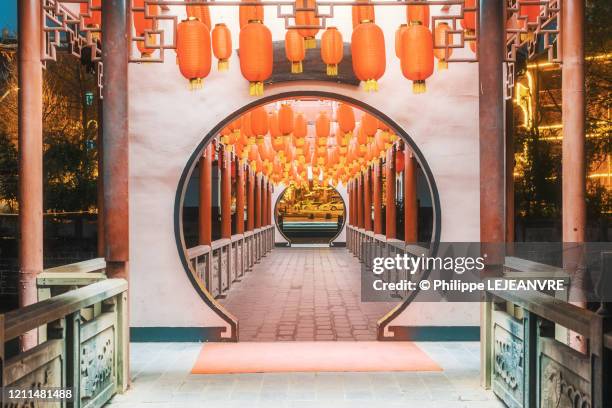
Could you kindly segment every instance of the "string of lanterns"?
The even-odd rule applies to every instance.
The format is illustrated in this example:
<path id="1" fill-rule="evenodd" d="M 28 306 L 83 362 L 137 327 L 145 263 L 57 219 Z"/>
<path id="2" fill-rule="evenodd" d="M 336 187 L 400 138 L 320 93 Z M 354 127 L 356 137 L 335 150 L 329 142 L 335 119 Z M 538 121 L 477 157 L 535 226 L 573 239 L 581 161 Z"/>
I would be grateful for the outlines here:
<path id="1" fill-rule="evenodd" d="M 453 52 L 454 36 L 448 23 L 439 21 L 432 31 L 429 5 L 423 0 L 423 4 L 406 5 L 406 23 L 399 26 L 395 33 L 395 55 L 400 61 L 402 74 L 413 83 L 413 93 L 422 93 L 426 91 L 426 81 L 433 73 L 436 58 L 438 71 L 448 69 L 448 62 Z M 209 6 L 186 4 L 187 19 L 178 24 L 176 44 L 177 60 L 181 74 L 188 79 L 192 89 L 202 88 L 204 78 L 209 75 L 212 55 L 216 58 L 218 71 L 223 72 L 229 70 L 229 60 L 233 51 L 231 33 L 227 26 L 221 22 L 212 27 Z M 239 7 L 239 18 L 240 30 L 238 47 L 241 73 L 249 82 L 249 94 L 255 96 L 263 95 L 264 82 L 270 78 L 273 68 L 273 48 L 271 31 L 265 26 L 263 5 L 252 4 L 253 0 L 242 0 L 250 4 Z M 375 8 L 365 0 L 357 0 L 365 4 L 351 6 L 353 31 L 351 37 L 352 66 L 356 77 L 363 82 L 365 91 L 378 91 L 378 80 L 384 75 L 386 68 L 386 56 L 384 34 L 376 23 Z M 145 39 L 136 41 L 138 50 L 143 58 L 150 58 L 154 52 L 157 39 L 155 34 L 146 34 L 155 30 L 153 18 L 161 13 L 160 5 L 147 4 L 145 9 L 145 0 L 132 0 L 132 12 L 135 36 Z M 285 53 L 293 74 L 303 73 L 303 62 L 307 48 L 316 48 L 317 28 L 287 29 L 285 40 Z M 336 27 L 327 27 L 321 36 L 320 53 L 328 76 L 337 76 L 344 51 L 343 36 Z M 519 11 L 506 20 L 508 28 L 525 30 L 528 24 L 536 24 L 543 7 L 526 0 L 519 0 Z M 300 26 L 316 26 L 321 23 L 314 10 L 316 0 L 296 0 L 295 22 Z M 101 12 L 97 10 L 90 11 L 88 3 L 80 3 L 80 10 L 85 27 L 101 27 Z M 466 11 L 459 23 L 466 37 L 474 37 L 476 30 L 476 11 Z M 464 9 L 476 9 L 477 0 L 464 0 Z M 474 53 L 477 49 L 477 41 L 467 40 L 468 46 Z M 91 5 L 99 10 L 102 0 L 91 0 Z M 521 41 L 533 36 L 532 32 L 521 35 Z"/>
<path id="2" fill-rule="evenodd" d="M 269 112 L 264 106 L 259 106 L 244 114 L 220 131 L 220 143 L 239 158 L 242 164 L 247 164 L 258 174 L 262 174 L 275 184 L 296 185 L 306 186 L 311 180 L 334 185 L 343 184 L 379 159 L 385 157 L 387 152 L 399 139 L 386 124 L 365 111 L 357 124 L 353 107 L 345 103 L 339 103 L 333 119 L 325 112 L 320 112 L 315 119 L 313 131 L 309 133 L 307 121 L 303 113 L 295 111 L 292 105 L 285 101 L 277 109 L 271 108 Z M 398 161 L 396 168 L 399 173 L 403 167 Z M 400 154 L 396 160 L 402 160 Z"/>
<path id="3" fill-rule="evenodd" d="M 452 48 L 434 49 L 434 36 L 436 46 L 453 45 L 453 36 L 447 23 L 439 23 L 432 34 L 430 27 L 430 15 L 429 4 L 406 6 L 406 23 L 399 27 L 395 35 L 395 54 L 400 60 L 403 75 L 413 83 L 413 93 L 426 92 L 426 79 L 433 75 L 434 57 L 438 60 L 438 70 L 447 69 Z M 178 24 L 181 41 L 177 41 L 177 59 L 181 73 L 189 80 L 193 88 L 198 88 L 209 72 L 210 42 L 215 56 L 219 61 L 218 66 L 219 71 L 227 70 L 227 65 L 231 51 L 231 35 L 226 26 L 217 24 L 213 30 L 212 41 L 199 41 L 202 37 L 201 29 L 180 30 L 181 25 L 194 25 L 191 20 L 200 20 L 210 30 L 210 14 L 206 5 L 186 5 L 188 19 Z M 241 73 L 249 82 L 249 94 L 255 96 L 263 95 L 265 81 L 271 77 L 273 66 L 273 48 L 271 31 L 265 26 L 263 19 L 263 5 L 239 6 L 240 33 L 239 38 L 239 56 Z M 352 64 L 355 76 L 364 83 L 365 91 L 378 91 L 378 80 L 384 75 L 386 68 L 386 51 L 383 31 L 375 22 L 375 8 L 364 0 L 364 5 L 352 5 L 353 31 L 351 37 Z M 285 56 L 290 63 L 292 75 L 302 73 L 306 50 L 317 46 L 315 39 L 319 28 L 287 29 L 285 37 Z M 344 56 L 343 37 L 336 27 L 328 27 L 322 34 L 320 47 L 321 59 L 325 63 L 327 76 L 339 75 L 338 67 Z M 296 0 L 295 22 L 299 26 L 318 26 L 320 22 L 314 10 L 314 0 Z M 475 28 L 475 12 L 466 12 L 461 24 L 466 33 L 473 35 Z M 466 7 L 475 7 L 475 0 L 466 0 Z M 136 29 L 137 33 L 143 31 L 140 22 Z"/>

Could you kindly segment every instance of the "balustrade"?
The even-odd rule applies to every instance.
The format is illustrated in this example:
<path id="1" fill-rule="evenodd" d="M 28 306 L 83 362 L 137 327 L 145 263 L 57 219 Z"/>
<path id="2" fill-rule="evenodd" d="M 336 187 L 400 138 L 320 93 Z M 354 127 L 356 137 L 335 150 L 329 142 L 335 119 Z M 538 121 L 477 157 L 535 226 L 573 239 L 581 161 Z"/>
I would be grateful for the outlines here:
<path id="1" fill-rule="evenodd" d="M 274 247 L 274 226 L 267 226 L 248 231 L 243 234 L 237 234 L 228 239 L 222 239 L 211 242 L 211 246 L 201 245 L 187 249 L 187 255 L 191 267 L 191 271 L 214 298 L 224 297 L 231 287 L 233 283 L 239 281 L 247 271 Z"/>
<path id="2" fill-rule="evenodd" d="M 129 334 L 127 288 L 127 281 L 119 278 L 99 281 L 58 295 L 0 316 L 0 382 L 2 386 L 30 390 L 52 387 L 70 388 L 74 397 L 73 402 L 49 403 L 49 406 L 102 407 L 115 393 L 125 391 L 129 380 L 127 369 Z M 22 335 L 42 326 L 46 332 L 35 347 L 23 352 L 15 352 L 13 347 L 6 347 Z M 2 406 L 38 406 L 39 402 L 27 401 L 17 405 L 4 401 Z M 44 285 L 54 286 L 54 278 L 39 277 L 39 281 Z M 83 282 L 73 282 L 77 287 Z"/>

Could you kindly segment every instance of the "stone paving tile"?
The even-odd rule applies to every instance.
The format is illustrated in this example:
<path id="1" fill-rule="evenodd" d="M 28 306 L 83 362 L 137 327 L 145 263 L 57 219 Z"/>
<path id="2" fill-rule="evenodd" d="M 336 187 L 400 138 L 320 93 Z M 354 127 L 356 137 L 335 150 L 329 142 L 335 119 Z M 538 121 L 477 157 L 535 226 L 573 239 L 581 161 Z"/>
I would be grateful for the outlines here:
<path id="1" fill-rule="evenodd" d="M 131 388 L 126 394 L 114 396 L 109 408 L 133 408 L 137 407 L 154 408 L 232 408 L 236 407 L 273 408 L 361 408 L 501 408 L 505 406 L 490 392 L 479 387 L 479 343 L 464 343 L 422 342 L 417 345 L 430 355 L 445 371 L 440 372 L 372 372 L 366 373 L 330 372 L 194 375 L 189 372 L 201 349 L 201 343 L 161 343 L 133 344 L 131 351 Z"/>
<path id="2" fill-rule="evenodd" d="M 394 307 L 396 303 L 374 302 L 361 302 L 360 275 L 360 263 L 346 248 L 276 248 L 268 254 L 239 282 L 232 286 L 225 299 L 220 299 L 220 303 L 240 321 L 239 337 L 241 341 L 310 341 L 339 340 L 343 341 L 366 340 L 376 340 L 376 322 Z"/>

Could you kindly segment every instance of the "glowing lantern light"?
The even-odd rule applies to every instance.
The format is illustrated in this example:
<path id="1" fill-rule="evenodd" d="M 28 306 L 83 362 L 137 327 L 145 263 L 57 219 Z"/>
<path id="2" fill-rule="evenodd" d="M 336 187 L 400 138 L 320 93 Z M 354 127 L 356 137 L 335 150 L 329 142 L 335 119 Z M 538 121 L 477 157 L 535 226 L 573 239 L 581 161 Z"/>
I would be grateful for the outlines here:
<path id="1" fill-rule="evenodd" d="M 378 85 L 377 80 L 381 78 L 385 71 L 386 65 L 386 57 L 383 31 L 375 24 L 371 22 L 363 22 L 353 30 L 351 44 L 352 59 L 353 69 L 357 78 L 361 81 L 365 81 L 365 91 L 374 91 L 378 90 Z"/>
<path id="2" fill-rule="evenodd" d="M 447 23 L 442 22 L 437 25 L 435 29 L 435 35 L 434 37 L 436 46 L 445 46 L 453 44 L 453 39 L 452 35 L 447 32 L 451 29 Z M 434 48 L 434 54 L 438 61 L 438 70 L 443 70 L 448 69 L 448 60 L 452 54 L 452 48 Z M 448 50 L 448 54 L 447 56 L 446 50 Z"/>
<path id="3" fill-rule="evenodd" d="M 181 74 L 189 80 L 191 89 L 202 88 L 203 80 L 210 72 L 211 66 L 211 54 L 210 33 L 204 24 L 198 20 L 194 19 L 189 19 L 178 24 L 177 31 L 177 58 Z"/>
<path id="4" fill-rule="evenodd" d="M 240 66 L 242 74 L 250 83 L 249 94 L 253 96 L 259 96 L 263 94 L 264 88 L 263 82 L 271 76 L 273 65 L 273 53 L 272 38 L 270 30 L 259 21 L 254 21 L 247 24 L 241 29 L 239 37 L 239 48 Z"/>
<path id="5" fill-rule="evenodd" d="M 423 25 L 429 28 L 429 19 L 430 21 L 429 6 L 427 5 L 408 5 L 406 10 L 407 18 L 409 25 L 416 25 L 418 24 Z"/>
<path id="6" fill-rule="evenodd" d="M 254 109 L 250 112 L 251 132 L 255 135 L 257 144 L 262 145 L 264 141 L 264 137 L 268 132 L 269 127 L 268 118 L 268 114 L 263 106 L 259 106 Z"/>
<path id="7" fill-rule="evenodd" d="M 84 23 L 86 27 L 94 27 L 99 28 L 101 25 L 101 13 L 100 9 L 102 0 L 93 0 L 91 3 L 92 7 L 99 9 L 95 11 L 92 10 L 88 10 L 88 3 L 80 3 L 80 14 L 83 15 L 87 14 L 89 12 L 90 16 L 84 17 Z"/>
<path id="8" fill-rule="evenodd" d="M 420 25 L 414 25 L 407 28 L 402 37 L 402 53 L 401 64 L 403 75 L 408 79 L 413 81 L 413 93 L 423 93 L 427 90 L 425 81 L 433 72 L 433 39 L 430 30 L 424 26 Z"/>
<path id="9" fill-rule="evenodd" d="M 240 29 L 244 28 L 247 24 L 253 21 L 258 21 L 263 23 L 264 19 L 264 10 L 263 5 L 250 5 L 246 6 L 239 6 L 239 19 Z M 260 0 L 243 0 L 244 2 L 255 3 L 260 3 Z"/>
<path id="10" fill-rule="evenodd" d="M 159 5 L 148 5 L 146 12 L 144 11 L 132 12 L 133 16 L 135 31 L 137 37 L 145 37 L 145 41 L 137 41 L 137 46 L 143 58 L 150 58 L 155 49 L 145 47 L 148 44 L 155 43 L 155 35 L 146 32 L 154 29 L 154 21 L 151 17 L 159 15 Z M 144 0 L 133 0 L 133 7 L 145 9 Z"/>
<path id="11" fill-rule="evenodd" d="M 210 12 L 208 6 L 204 5 L 187 5 L 186 8 L 188 18 L 194 18 L 200 21 L 205 24 L 208 29 L 210 30 L 212 26 L 211 25 Z"/>
<path id="12" fill-rule="evenodd" d="M 475 35 L 476 23 L 476 11 L 464 11 L 464 19 L 459 20 L 461 27 L 465 30 L 465 34 L 471 36 Z M 477 0 L 465 0 L 464 9 L 466 8 L 475 9 Z"/>
<path id="13" fill-rule="evenodd" d="M 367 142 L 372 143 L 377 130 L 378 130 L 378 119 L 372 115 L 368 113 L 364 113 L 362 117 L 361 124 L 361 128 L 364 133 L 367 137 Z"/>
<path id="14" fill-rule="evenodd" d="M 397 58 L 401 58 L 401 48 L 402 42 L 401 40 L 403 33 L 407 28 L 407 24 L 401 24 L 395 32 L 395 44 L 394 42 L 395 48 L 395 53 Z"/>
<path id="15" fill-rule="evenodd" d="M 229 59 L 232 53 L 232 46 L 231 33 L 226 25 L 222 23 L 216 24 L 212 32 L 212 43 L 214 56 L 218 59 L 218 66 L 217 64 L 218 71 L 223 72 L 229 70 Z"/>
<path id="16" fill-rule="evenodd" d="M 319 147 L 323 147 L 327 145 L 327 138 L 329 137 L 330 129 L 330 120 L 328 116 L 325 112 L 321 112 L 318 116 L 315 123 L 315 127 L 317 139 L 317 143 Z"/>
<path id="17" fill-rule="evenodd" d="M 326 66 L 326 72 L 328 76 L 338 76 L 338 66 L 343 58 L 343 41 L 341 33 L 337 29 L 336 27 L 329 27 L 323 34 L 321 38 L 321 57 Z"/>
<path id="18" fill-rule="evenodd" d="M 285 40 L 285 53 L 287 58 L 291 63 L 291 73 L 295 74 L 303 72 L 302 62 L 305 57 L 305 49 L 304 40 L 302 36 L 294 29 L 290 29 L 286 31 Z"/>
<path id="19" fill-rule="evenodd" d="M 345 136 L 345 144 L 348 143 L 348 139 L 352 134 L 355 127 L 355 117 L 354 112 L 351 106 L 345 103 L 339 103 L 338 108 L 336 114 L 336 119 L 339 127 Z"/>
<path id="20" fill-rule="evenodd" d="M 523 1 L 519 1 L 519 11 L 518 13 L 520 17 L 527 17 L 527 23 L 536 23 L 541 12 L 541 8 L 540 4 L 524 4 L 528 2 Z"/>
<path id="21" fill-rule="evenodd" d="M 316 42 L 315 37 L 319 30 L 317 27 L 320 25 L 319 18 L 316 17 L 316 4 L 314 0 L 296 0 L 296 8 L 301 9 L 310 9 L 308 10 L 295 11 L 295 17 L 296 25 L 315 27 L 313 28 L 302 28 L 298 29 L 299 34 L 304 38 L 305 49 L 316 48 Z"/>
<path id="22" fill-rule="evenodd" d="M 294 129 L 294 116 L 292 107 L 288 104 L 282 104 L 278 112 L 279 126 L 280 133 L 286 136 L 290 135 Z"/>
<path id="23" fill-rule="evenodd" d="M 375 13 L 374 6 L 367 4 L 363 4 L 365 5 L 352 6 L 352 25 L 354 29 L 360 24 L 366 21 L 371 22 L 375 22 Z M 359 0 L 359 2 L 368 3 L 368 0 Z"/>
<path id="24" fill-rule="evenodd" d="M 242 120 L 241 131 L 247 139 L 247 145 L 252 146 L 250 145 L 254 145 L 256 141 L 255 136 L 252 131 L 251 120 L 251 114 L 252 113 L 248 112 L 247 113 L 243 115 Z"/>

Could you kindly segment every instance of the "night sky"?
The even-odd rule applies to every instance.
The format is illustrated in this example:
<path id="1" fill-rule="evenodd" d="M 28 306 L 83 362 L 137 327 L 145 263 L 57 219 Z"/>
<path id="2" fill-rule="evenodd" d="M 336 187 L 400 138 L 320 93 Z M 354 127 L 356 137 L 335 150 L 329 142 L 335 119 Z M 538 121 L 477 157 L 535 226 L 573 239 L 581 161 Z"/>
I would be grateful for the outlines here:
<path id="1" fill-rule="evenodd" d="M 0 0 L 0 30 L 4 28 L 8 28 L 12 32 L 17 32 L 17 0 Z"/>

